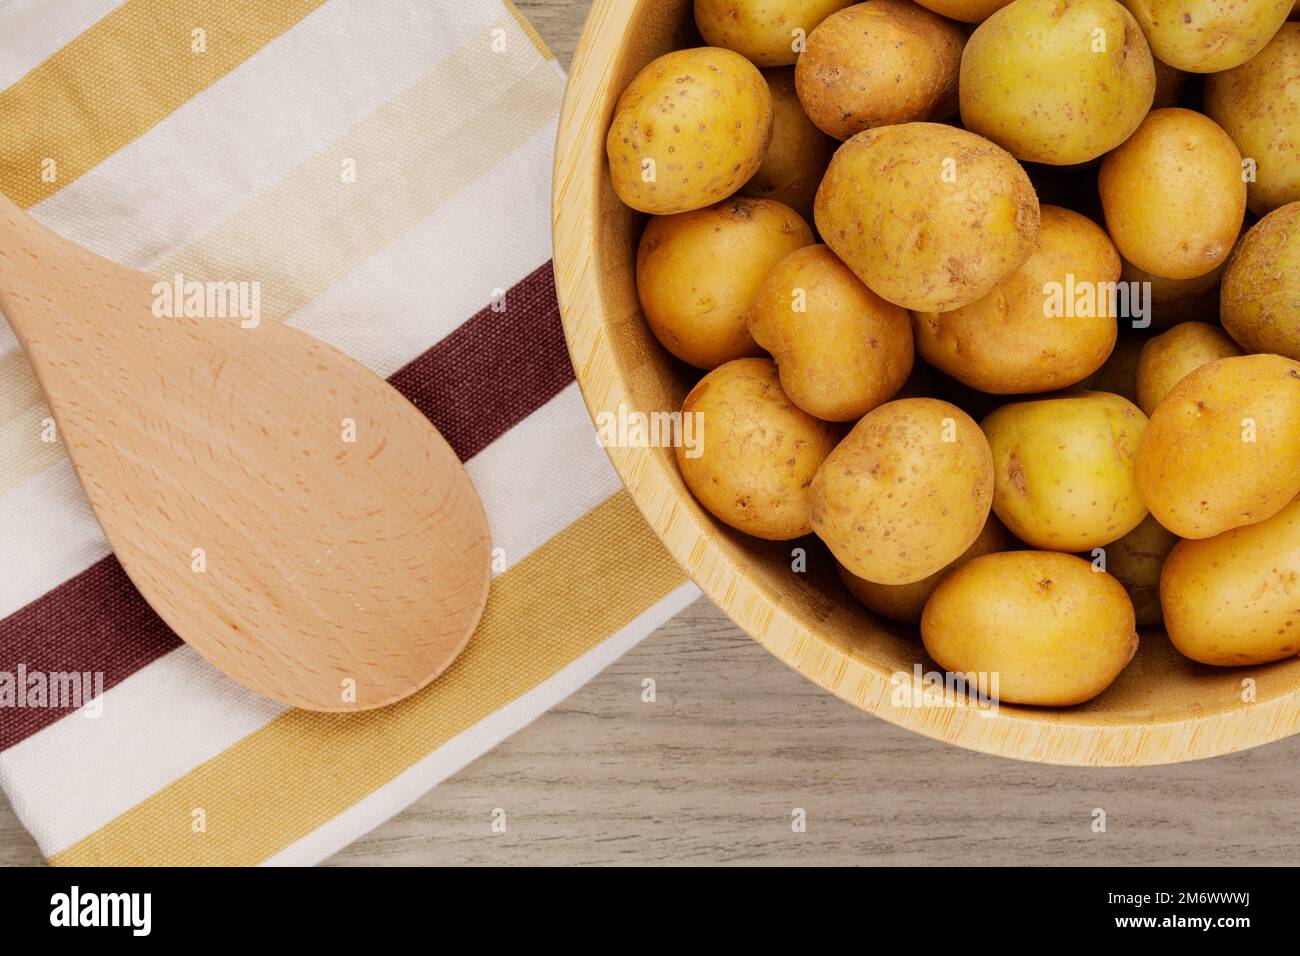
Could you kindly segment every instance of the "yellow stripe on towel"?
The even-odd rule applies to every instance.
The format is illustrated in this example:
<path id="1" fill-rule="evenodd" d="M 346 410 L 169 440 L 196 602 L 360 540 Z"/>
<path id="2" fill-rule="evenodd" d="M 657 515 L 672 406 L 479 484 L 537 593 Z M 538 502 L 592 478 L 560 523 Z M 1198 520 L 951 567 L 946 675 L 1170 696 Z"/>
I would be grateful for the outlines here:
<path id="1" fill-rule="evenodd" d="M 152 271 L 167 278 L 179 272 L 194 279 L 259 281 L 263 320 L 286 320 L 371 256 L 428 217 L 534 136 L 559 110 L 559 91 L 553 67 L 537 60 L 510 20 L 504 17 L 490 28 L 507 30 L 511 42 L 501 54 L 491 48 L 492 33 L 486 30 L 266 191 L 253 196 L 224 222 L 154 265 Z M 0 355 L 0 495 L 64 459 L 62 444 L 41 441 L 43 422 L 50 415 L 24 354 L 18 351 Z M 340 175 L 344 159 L 356 163 L 356 182 L 343 182 Z M 477 144 L 471 152 L 462 147 L 466 142 Z"/>
<path id="2" fill-rule="evenodd" d="M 323 0 L 221 0 L 127 0 L 0 94 L 0 189 L 22 208 L 31 207 L 78 177 L 161 121 L 174 110 L 227 73 L 322 4 Z M 50 182 L 43 174 L 51 160 L 56 175 Z M 196 30 L 201 30 L 203 52 L 197 52 Z"/>
<path id="3" fill-rule="evenodd" d="M 467 649 L 439 679 L 411 698 L 385 709 L 348 715 L 289 711 L 50 860 L 54 865 L 249 865 L 259 863 L 318 828 L 456 736 L 542 682 L 599 644 L 686 580 L 684 575 L 649 529 L 624 490 L 619 492 L 559 533 L 495 581 L 483 621 Z M 195 833 L 192 824 L 196 810 L 202 810 L 207 832 Z"/>
<path id="4" fill-rule="evenodd" d="M 358 125 L 190 246 L 156 265 L 154 271 L 168 277 L 178 272 L 201 278 L 258 280 L 263 314 L 283 319 L 300 310 L 363 260 L 398 239 L 540 131 L 560 108 L 560 92 L 552 69 L 521 44 L 493 53 L 490 35 L 485 32 L 361 121 Z M 343 162 L 354 164 L 355 181 L 342 181 Z M 485 221 L 484 228 L 510 229 L 510 223 Z M 508 29 L 511 21 L 502 19 L 492 29 Z"/>
<path id="5" fill-rule="evenodd" d="M 524 15 L 518 9 L 512 0 L 502 0 L 505 6 L 542 56 L 548 60 L 554 60 L 554 55 L 541 36 Z"/>

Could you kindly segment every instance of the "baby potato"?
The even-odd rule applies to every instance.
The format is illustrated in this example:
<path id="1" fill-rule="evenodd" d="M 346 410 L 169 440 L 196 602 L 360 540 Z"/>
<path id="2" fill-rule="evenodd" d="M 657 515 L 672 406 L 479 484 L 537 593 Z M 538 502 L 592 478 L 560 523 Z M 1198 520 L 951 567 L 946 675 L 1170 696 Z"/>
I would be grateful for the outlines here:
<path id="1" fill-rule="evenodd" d="M 1210 119 L 1189 109 L 1169 108 L 1151 111 L 1132 136 L 1103 160 L 1099 176 L 1099 188 L 1108 230 L 1121 254 L 1139 268 L 1169 279 L 1190 279 L 1208 273 L 1225 260 L 1232 249 L 1242 225 L 1246 206 L 1246 185 L 1242 178 L 1242 157 L 1226 132 Z"/>
<path id="2" fill-rule="evenodd" d="M 1124 259 L 1120 280 L 1133 288 L 1133 283 L 1143 284 L 1150 291 L 1146 303 L 1150 326 L 1157 329 L 1167 329 L 1180 323 L 1190 321 L 1214 322 L 1218 320 L 1220 284 L 1227 260 L 1203 275 L 1189 279 L 1167 279 L 1143 270 Z"/>
<path id="3" fill-rule="evenodd" d="M 760 351 L 747 329 L 746 313 L 751 299 L 770 268 L 788 253 L 813 241 L 812 231 L 803 218 L 787 206 L 770 200 L 734 198 L 711 208 L 650 219 L 640 242 L 637 257 L 637 288 L 643 312 L 655 336 L 673 355 L 698 368 L 711 369 L 736 358 L 757 355 Z"/>
<path id="4" fill-rule="evenodd" d="M 947 18 L 973 24 L 982 22 L 995 12 L 1008 4 L 1012 0 L 917 0 L 920 5 Z"/>
<path id="5" fill-rule="evenodd" d="M 798 57 L 797 40 L 808 35 L 829 15 L 849 5 L 854 0 L 694 0 L 695 20 L 701 35 L 710 45 L 735 51 L 760 67 L 793 65 Z"/>
<path id="6" fill-rule="evenodd" d="M 1167 558 L 1161 578 L 1161 597 L 1167 634 L 1176 648 L 1190 659 L 1213 666 L 1236 666 L 1269 663 L 1300 653 L 1300 498 L 1270 518 L 1202 540 L 1189 540 L 1178 543 Z"/>
<path id="7" fill-rule="evenodd" d="M 793 406 L 781 389 L 775 364 L 764 357 L 734 360 L 708 373 L 688 394 L 682 406 L 682 416 L 699 415 L 701 441 L 694 458 L 684 445 L 675 450 L 682 477 L 697 500 L 719 520 L 738 530 L 769 540 L 789 540 L 809 533 L 809 486 L 820 465 L 835 446 L 837 430 Z"/>
<path id="8" fill-rule="evenodd" d="M 1025 171 L 1005 150 L 972 133 L 942 124 L 911 123 L 866 130 L 838 149 L 815 198 L 815 222 L 825 242 L 871 289 L 888 301 L 916 311 L 939 312 L 953 310 L 981 298 L 1028 259 L 1037 245 L 1040 213 L 1037 197 Z"/>
<path id="9" fill-rule="evenodd" d="M 667 215 L 702 208 L 732 196 L 759 169 L 772 136 L 773 110 L 769 88 L 756 67 L 735 52 L 714 47 L 674 51 L 657 58 L 640 71 L 620 97 L 605 141 L 612 187 L 623 202 L 635 210 L 657 215 Z"/>
<path id="10" fill-rule="evenodd" d="M 981 299 L 946 313 L 914 313 L 916 344 L 921 356 L 929 363 L 975 389 L 998 394 L 1019 394 L 1055 390 L 1081 381 L 1102 366 L 1116 343 L 1117 327 L 1109 302 L 1096 301 L 1098 286 L 1115 282 L 1120 277 L 1120 257 L 1105 232 L 1088 218 L 1064 208 L 1042 205 L 1038 247 L 1026 262 Z M 1048 288 L 1061 289 L 1062 309 L 1048 317 Z M 1078 310 L 1078 299 L 1069 290 L 1092 290 L 1093 305 Z"/>
<path id="11" fill-rule="evenodd" d="M 1283 205 L 1300 200 L 1300 103 L 1300 23 L 1287 23 L 1262 50 L 1239 67 L 1206 76 L 1204 94 L 1205 112 L 1224 128 L 1244 156 L 1257 164 L 1254 181 L 1247 183 L 1249 209 L 1261 216 Z"/>
<path id="12" fill-rule="evenodd" d="M 960 110 L 964 127 L 1008 149 L 1019 160 L 1068 166 L 1089 161 L 1116 147 L 1131 135 L 1153 104 L 1155 75 L 1151 53 L 1131 14 L 1115 0 L 1079 0 L 1067 4 L 1056 0 L 1016 0 L 991 15 L 972 34 L 962 58 L 960 77 Z M 1115 41 L 1098 50 L 1096 39 L 1099 30 Z"/>
<path id="13" fill-rule="evenodd" d="M 1294 0 L 1123 0 L 1143 30 L 1154 55 L 1169 65 L 1192 73 L 1213 73 L 1229 69 L 1245 62 L 1262 50 L 1286 19 Z"/>
<path id="14" fill-rule="evenodd" d="M 774 115 L 774 125 L 771 143 L 759 169 L 740 191 L 743 195 L 779 201 L 791 207 L 809 220 L 812 215 L 813 201 L 817 188 L 837 145 L 836 141 L 824 134 L 808 119 L 798 99 L 795 89 L 793 68 L 787 67 L 763 71 L 772 96 Z"/>
<path id="15" fill-rule="evenodd" d="M 782 388 L 797 406 L 816 417 L 833 421 L 855 420 L 890 398 L 909 377 L 914 355 L 911 326 L 907 311 L 880 298 L 861 282 L 825 245 L 810 245 L 792 252 L 774 266 L 760 287 L 749 309 L 749 330 L 755 341 L 777 360 Z"/>
<path id="16" fill-rule="evenodd" d="M 1273 353 L 1300 361 L 1300 201 L 1279 208 L 1263 218 L 1242 238 L 1225 271 L 1220 298 L 1220 316 L 1224 328 L 1245 351 Z"/>
<path id="17" fill-rule="evenodd" d="M 852 574 L 880 584 L 899 585 L 921 581 L 956 559 L 976 540 L 988 517 L 993 488 L 992 462 L 987 442 L 974 421 L 954 405 L 934 399 L 897 399 L 866 414 L 827 458 L 813 480 L 810 499 L 812 528 Z"/>
<path id="18" fill-rule="evenodd" d="M 881 616 L 901 623 L 916 624 L 920 621 L 925 604 L 935 589 L 952 570 L 982 555 L 1011 549 L 1016 546 L 1015 540 L 995 516 L 990 515 L 976 540 L 955 560 L 933 574 L 917 582 L 901 585 L 883 585 L 857 577 L 840 563 L 838 568 L 841 579 L 852 594 L 870 610 Z"/>
<path id="19" fill-rule="evenodd" d="M 952 572 L 936 589 L 926 605 L 920 625 L 926 651 L 942 668 L 953 673 L 998 675 L 996 696 L 1000 702 L 1031 705 L 1068 706 L 1088 701 L 1106 689 L 1133 658 L 1138 645 L 1133 607 L 1123 587 L 1110 575 L 1095 571 L 1090 563 L 1070 554 L 1028 551 L 989 554 L 970 561 Z"/>
<path id="20" fill-rule="evenodd" d="M 1218 327 L 1198 322 L 1188 322 L 1177 325 L 1165 332 L 1150 339 L 1143 348 L 1138 362 L 1136 378 L 1137 404 L 1148 417 L 1179 381 L 1192 371 L 1215 360 L 1243 354 L 1232 340 Z"/>
<path id="21" fill-rule="evenodd" d="M 799 56 L 795 71 L 798 95 L 809 118 L 826 133 L 843 141 L 869 128 L 920 120 L 945 118 L 935 113 L 955 95 L 965 35 L 962 29 L 909 0 L 868 0 L 830 15 L 808 36 L 806 50 Z"/>
<path id="22" fill-rule="evenodd" d="M 1105 546 L 1105 570 L 1115 577 L 1125 589 L 1133 603 L 1137 625 L 1155 626 L 1161 623 L 1160 578 L 1163 564 L 1171 549 L 1180 540 L 1148 515 L 1137 527 L 1116 541 Z"/>
<path id="23" fill-rule="evenodd" d="M 1223 358 L 1202 366 L 1184 377 L 1154 410 L 1138 450 L 1137 481 L 1147 507 L 1162 525 L 1182 538 L 1205 539 L 1233 528 L 1264 521 L 1278 512 L 1300 493 L 1300 363 L 1273 354 Z"/>
<path id="24" fill-rule="evenodd" d="M 1147 419 L 1135 405 L 1115 394 L 1080 391 L 1046 399 L 1006 404 L 985 418 L 982 425 L 992 450 L 996 478 L 993 510 L 1013 534 L 1030 545 L 1047 550 L 1084 551 L 1113 542 L 1135 528 L 1147 514 L 1136 480 L 1135 458 Z"/>

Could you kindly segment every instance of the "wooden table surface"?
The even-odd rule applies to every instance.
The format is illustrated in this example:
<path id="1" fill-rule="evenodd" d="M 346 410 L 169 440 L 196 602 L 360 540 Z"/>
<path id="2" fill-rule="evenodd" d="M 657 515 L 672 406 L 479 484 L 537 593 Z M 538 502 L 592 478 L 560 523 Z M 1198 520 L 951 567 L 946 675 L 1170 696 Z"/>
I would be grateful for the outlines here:
<path id="1" fill-rule="evenodd" d="M 330 861 L 334 864 L 952 864 L 1293 864 L 1300 860 L 1300 737 L 1214 760 L 1158 768 L 1095 770 L 1038 766 L 970 753 L 913 735 L 831 697 L 785 668 L 702 599 L 644 641 L 575 695 Z M 586 0 L 515 0 L 565 65 L 570 59 L 587 5 Z M 40 864 L 40 854 L 0 796 L 0 864 Z M 506 809 L 508 825 L 503 835 L 491 829 L 494 808 Z M 656 702 L 642 703 L 642 679 L 656 680 Z M 1094 810 L 1106 812 L 1106 832 L 1093 832 Z M 791 826 L 796 809 L 807 817 L 803 833 Z"/>

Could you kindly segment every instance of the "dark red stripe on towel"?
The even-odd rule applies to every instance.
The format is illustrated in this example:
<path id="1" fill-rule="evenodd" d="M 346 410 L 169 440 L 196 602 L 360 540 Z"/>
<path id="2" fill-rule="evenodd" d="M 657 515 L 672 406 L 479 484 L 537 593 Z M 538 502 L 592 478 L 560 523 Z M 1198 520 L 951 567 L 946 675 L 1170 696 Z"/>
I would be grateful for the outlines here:
<path id="1" fill-rule="evenodd" d="M 484 309 L 421 356 L 388 379 L 429 418 L 464 461 L 472 457 L 575 380 L 559 318 L 552 267 L 549 262 L 529 275 L 506 294 L 502 313 Z"/>
<path id="2" fill-rule="evenodd" d="M 556 303 L 552 269 L 549 261 L 507 292 L 504 312 L 485 308 L 388 380 L 435 424 L 463 460 L 467 460 L 555 396 L 573 379 Z M 0 672 L 18 676 L 20 663 L 28 674 L 103 672 L 106 690 L 182 643 L 142 599 L 114 557 L 109 556 L 0 622 Z M 7 749 L 67 714 L 65 709 L 0 706 L 0 750 Z"/>

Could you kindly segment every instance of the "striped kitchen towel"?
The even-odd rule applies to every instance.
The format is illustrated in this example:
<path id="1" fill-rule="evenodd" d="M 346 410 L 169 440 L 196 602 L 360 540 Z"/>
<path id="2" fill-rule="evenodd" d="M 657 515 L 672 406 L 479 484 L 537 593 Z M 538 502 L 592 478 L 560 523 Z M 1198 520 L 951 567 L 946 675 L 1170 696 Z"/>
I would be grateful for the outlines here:
<path id="1" fill-rule="evenodd" d="M 259 281 L 262 318 L 287 321 L 348 352 L 391 381 L 430 417 L 463 458 L 486 507 L 500 566 L 483 621 L 465 653 L 431 686 L 391 708 L 346 716 L 288 710 L 231 682 L 178 640 L 140 599 L 113 558 L 55 437 L 29 367 L 8 328 L 0 328 L 0 784 L 47 857 L 56 865 L 315 863 L 369 830 L 576 689 L 697 594 L 642 521 L 599 448 L 573 376 L 559 324 L 549 257 L 548 179 L 564 74 L 525 21 L 498 0 L 0 0 L 0 189 L 52 229 L 112 259 L 160 274 Z M 102 696 L 78 709 L 73 691 L 102 683 Z"/>

